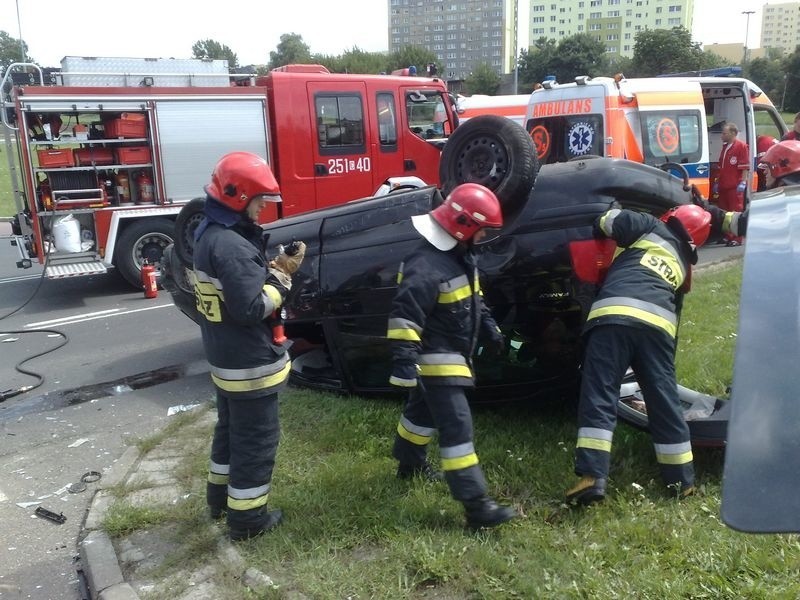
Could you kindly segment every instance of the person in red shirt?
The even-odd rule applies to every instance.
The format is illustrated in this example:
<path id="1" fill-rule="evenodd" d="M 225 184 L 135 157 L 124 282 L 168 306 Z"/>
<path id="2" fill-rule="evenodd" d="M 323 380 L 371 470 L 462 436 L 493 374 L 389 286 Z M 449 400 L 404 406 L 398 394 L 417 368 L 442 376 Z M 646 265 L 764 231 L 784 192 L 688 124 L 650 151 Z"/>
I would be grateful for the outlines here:
<path id="1" fill-rule="evenodd" d="M 782 136 L 781 141 L 792 140 L 796 141 L 800 140 L 800 111 L 794 116 L 794 122 L 793 129 L 788 132 Z"/>
<path id="2" fill-rule="evenodd" d="M 718 162 L 719 168 L 717 179 L 715 185 L 718 196 L 717 202 L 720 208 L 726 211 L 737 212 L 743 211 L 745 207 L 745 192 L 748 186 L 750 166 L 750 158 L 748 145 L 737 138 L 739 129 L 734 123 L 728 122 L 723 125 L 721 134 L 723 145 Z M 730 234 L 725 235 L 726 245 L 731 246 L 741 245 L 743 237 Z"/>
<path id="3" fill-rule="evenodd" d="M 779 142 L 775 138 L 767 135 L 758 135 L 756 143 L 756 171 L 758 183 L 757 191 L 764 191 L 767 187 L 765 169 L 767 168 L 762 165 L 762 159 L 765 154 L 772 146 Z"/>

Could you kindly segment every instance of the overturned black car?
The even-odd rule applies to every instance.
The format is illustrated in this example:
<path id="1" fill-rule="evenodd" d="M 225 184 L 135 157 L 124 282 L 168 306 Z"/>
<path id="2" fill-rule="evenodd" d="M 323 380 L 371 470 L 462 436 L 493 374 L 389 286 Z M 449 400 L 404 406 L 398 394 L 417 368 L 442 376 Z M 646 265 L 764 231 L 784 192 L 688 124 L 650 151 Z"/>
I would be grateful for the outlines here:
<path id="1" fill-rule="evenodd" d="M 517 138 L 507 145 L 508 132 L 492 133 L 481 116 L 468 122 L 453 135 L 443 154 L 442 174 L 443 192 L 464 181 L 479 182 L 495 190 L 503 206 L 505 224 L 501 237 L 481 248 L 479 264 L 486 301 L 509 342 L 503 356 L 488 356 L 479 349 L 474 364 L 477 377 L 476 401 L 505 401 L 558 392 L 575 396 L 579 377 L 580 331 L 603 272 L 611 260 L 615 247 L 613 241 L 593 238 L 593 221 L 615 201 L 628 208 L 660 214 L 671 207 L 692 201 L 679 164 L 666 167 L 675 173 L 624 160 L 588 157 L 581 160 L 543 166 L 537 176 L 533 151 Z M 302 239 L 307 245 L 306 255 L 286 303 L 286 335 L 293 340 L 293 382 L 300 385 L 357 394 L 396 393 L 388 383 L 391 368 L 386 326 L 399 264 L 419 239 L 409 217 L 427 212 L 442 202 L 442 193 L 434 186 L 360 200 L 263 225 L 270 249 Z M 178 308 L 194 319 L 194 298 L 185 267 L 190 266 L 192 231 L 201 217 L 202 199 L 189 203 L 177 221 L 176 247 L 165 252 L 164 281 Z M 696 417 L 689 424 L 695 444 L 723 445 L 729 405 L 724 401 L 683 388 L 682 399 Z M 647 416 L 637 409 L 638 388 L 633 379 L 621 389 L 620 418 L 642 428 L 647 426 Z M 514 161 L 519 164 L 519 152 L 529 152 L 533 177 L 510 179 Z M 472 133 L 473 142 L 459 144 Z"/>

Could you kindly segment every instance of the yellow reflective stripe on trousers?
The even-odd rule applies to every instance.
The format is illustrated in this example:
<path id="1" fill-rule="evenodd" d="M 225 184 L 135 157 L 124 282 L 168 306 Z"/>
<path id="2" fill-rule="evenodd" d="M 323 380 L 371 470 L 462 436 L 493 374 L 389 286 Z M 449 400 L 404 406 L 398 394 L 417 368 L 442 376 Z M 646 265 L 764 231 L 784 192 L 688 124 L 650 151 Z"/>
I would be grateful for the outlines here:
<path id="1" fill-rule="evenodd" d="M 675 465 L 686 464 L 693 461 L 693 456 L 690 442 L 682 442 L 674 444 L 654 444 L 657 460 L 660 464 Z"/>
<path id="2" fill-rule="evenodd" d="M 432 440 L 432 435 L 424 435 L 425 428 L 416 428 L 409 422 L 401 419 L 397 427 L 397 432 L 399 436 L 413 444 L 421 446 L 427 445 Z M 416 429 L 417 431 L 411 431 L 411 429 Z"/>
<path id="3" fill-rule="evenodd" d="M 419 372 L 421 376 L 442 377 L 464 377 L 471 378 L 473 374 L 467 365 L 461 365 L 455 364 L 445 365 L 419 364 Z"/>
<path id="4" fill-rule="evenodd" d="M 230 496 L 227 499 L 227 505 L 229 509 L 244 511 L 259 508 L 266 505 L 268 500 L 268 493 L 260 497 L 252 499 L 235 499 Z"/>
<path id="5" fill-rule="evenodd" d="M 440 454 L 442 469 L 448 471 L 463 469 L 476 465 L 479 461 L 472 442 L 468 442 L 456 446 L 440 448 Z"/>
<path id="6" fill-rule="evenodd" d="M 225 475 L 211 472 L 208 472 L 208 482 L 212 484 L 221 485 L 227 485 L 229 482 L 229 477 L 226 473 Z"/>
<path id="7" fill-rule="evenodd" d="M 613 432 L 609 430 L 593 427 L 582 427 L 578 429 L 577 448 L 591 449 L 601 451 L 610 452 L 612 446 Z"/>
<path id="8" fill-rule="evenodd" d="M 234 392 L 244 392 L 261 390 L 276 386 L 284 382 L 288 377 L 291 370 L 291 361 L 287 361 L 285 365 L 280 370 L 273 374 L 266 376 L 244 380 L 237 380 L 223 379 L 219 377 L 212 372 L 211 376 L 213 381 L 216 386 L 225 391 Z"/>
<path id="9" fill-rule="evenodd" d="M 267 504 L 270 488 L 268 483 L 261 486 L 245 489 L 239 489 L 228 486 L 228 493 L 227 504 L 229 508 L 236 510 L 248 510 L 261 507 Z"/>

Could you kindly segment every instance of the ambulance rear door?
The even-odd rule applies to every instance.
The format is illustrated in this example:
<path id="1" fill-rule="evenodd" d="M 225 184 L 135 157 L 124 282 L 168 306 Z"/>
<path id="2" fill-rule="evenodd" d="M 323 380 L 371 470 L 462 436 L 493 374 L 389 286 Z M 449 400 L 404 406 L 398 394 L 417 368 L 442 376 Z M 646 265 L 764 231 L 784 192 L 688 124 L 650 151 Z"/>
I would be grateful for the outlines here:
<path id="1" fill-rule="evenodd" d="M 607 124 L 605 117 L 605 85 L 590 82 L 586 85 L 569 84 L 548 89 L 537 90 L 532 93 L 526 116 L 526 128 L 535 143 L 538 158 L 541 164 L 560 162 L 589 155 L 606 156 L 605 140 Z"/>

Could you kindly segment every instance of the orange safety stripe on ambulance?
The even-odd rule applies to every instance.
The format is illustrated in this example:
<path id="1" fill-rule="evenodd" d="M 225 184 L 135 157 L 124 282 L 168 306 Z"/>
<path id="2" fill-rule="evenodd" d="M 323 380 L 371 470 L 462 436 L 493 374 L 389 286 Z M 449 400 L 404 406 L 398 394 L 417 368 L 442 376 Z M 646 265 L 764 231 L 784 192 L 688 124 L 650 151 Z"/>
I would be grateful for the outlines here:
<path id="1" fill-rule="evenodd" d="M 672 163 L 681 164 L 686 170 L 690 179 L 707 197 L 721 148 L 720 130 L 722 121 L 734 121 L 740 130 L 739 137 L 751 146 L 751 159 L 755 160 L 755 135 L 765 133 L 778 138 L 787 127 L 770 101 L 751 81 L 720 77 L 626 79 L 618 75 L 614 78 L 577 77 L 574 83 L 564 84 L 548 82 L 531 94 L 526 116 L 525 126 L 536 146 L 538 158 L 543 165 L 592 155 L 627 159 L 656 166 Z M 755 115 L 756 111 L 769 116 L 759 118 L 757 127 Z M 755 162 L 752 173 L 755 190 Z"/>

